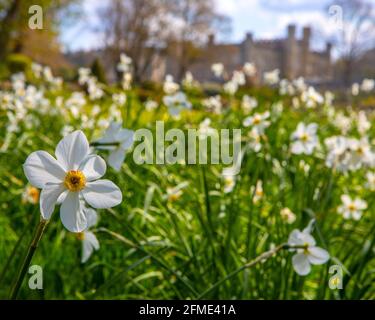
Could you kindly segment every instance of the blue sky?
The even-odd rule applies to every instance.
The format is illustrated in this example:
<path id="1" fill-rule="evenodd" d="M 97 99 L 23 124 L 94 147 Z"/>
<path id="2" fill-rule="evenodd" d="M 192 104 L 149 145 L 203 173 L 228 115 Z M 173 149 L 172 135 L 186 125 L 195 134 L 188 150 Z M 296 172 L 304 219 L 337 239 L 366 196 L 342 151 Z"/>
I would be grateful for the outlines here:
<path id="1" fill-rule="evenodd" d="M 296 23 L 299 27 L 299 33 L 302 25 L 310 25 L 314 27 L 316 31 L 314 41 L 317 45 L 321 44 L 326 37 L 330 36 L 333 32 L 337 32 L 329 19 L 328 8 L 329 0 L 220 0 L 215 0 L 217 4 L 217 8 L 219 12 L 227 15 L 232 18 L 232 32 L 226 40 L 236 42 L 242 40 L 247 31 L 252 32 L 255 38 L 269 39 L 277 37 L 281 37 L 285 35 L 286 26 L 290 23 Z M 102 0 L 83 0 L 84 10 L 84 16 L 74 25 L 64 29 L 61 38 L 65 48 L 72 50 L 94 48 L 101 45 L 97 35 L 87 25 L 94 25 L 99 22 L 95 13 Z"/>

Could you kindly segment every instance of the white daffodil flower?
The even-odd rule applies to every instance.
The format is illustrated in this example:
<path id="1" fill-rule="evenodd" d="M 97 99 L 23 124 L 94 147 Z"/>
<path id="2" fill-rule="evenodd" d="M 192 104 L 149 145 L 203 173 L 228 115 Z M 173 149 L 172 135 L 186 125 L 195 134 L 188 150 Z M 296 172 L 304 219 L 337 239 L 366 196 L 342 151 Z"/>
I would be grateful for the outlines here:
<path id="1" fill-rule="evenodd" d="M 295 132 L 292 134 L 291 139 L 294 141 L 291 146 L 291 152 L 294 154 L 305 154 L 309 155 L 313 153 L 314 149 L 317 147 L 319 142 L 316 134 L 318 126 L 316 123 L 313 123 L 306 125 L 303 123 L 299 123 Z"/>
<path id="2" fill-rule="evenodd" d="M 185 189 L 188 185 L 189 183 L 187 182 L 183 182 L 174 187 L 168 187 L 166 190 L 166 195 L 164 195 L 164 199 L 165 199 L 171 202 L 177 201 L 183 194 L 183 189 Z"/>
<path id="3" fill-rule="evenodd" d="M 122 124 L 119 122 L 111 122 L 109 126 L 105 132 L 102 138 L 94 143 L 99 145 L 96 147 L 103 150 L 109 150 L 109 155 L 107 161 L 110 166 L 117 171 L 119 171 L 125 159 L 126 151 L 132 147 L 134 140 L 134 131 L 122 128 Z"/>
<path id="4" fill-rule="evenodd" d="M 224 184 L 224 188 L 223 189 L 224 193 L 228 193 L 232 192 L 236 184 L 236 175 L 232 167 L 228 167 L 223 169 L 222 174 Z"/>
<path id="5" fill-rule="evenodd" d="M 364 111 L 360 111 L 358 114 L 357 121 L 357 125 L 358 131 L 361 135 L 361 136 L 365 135 L 367 131 L 371 128 L 371 123 L 368 119 L 365 112 Z"/>
<path id="6" fill-rule="evenodd" d="M 362 213 L 367 207 L 367 202 L 358 198 L 353 199 L 348 195 L 342 195 L 341 198 L 342 203 L 343 204 L 338 207 L 338 213 L 342 215 L 343 215 L 344 219 L 351 219 L 358 220 L 362 217 Z"/>
<path id="7" fill-rule="evenodd" d="M 263 199 L 264 195 L 263 185 L 263 181 L 259 180 L 258 180 L 255 187 L 255 191 L 254 188 L 254 186 L 251 187 L 250 193 L 253 194 L 253 203 L 256 204 L 257 204 Z"/>
<path id="8" fill-rule="evenodd" d="M 206 118 L 200 123 L 199 128 L 197 132 L 198 132 L 199 139 L 205 139 L 213 135 L 213 134 L 217 131 L 211 127 L 211 119 L 207 118 Z"/>
<path id="9" fill-rule="evenodd" d="M 78 239 L 82 241 L 82 252 L 81 263 L 86 263 L 94 251 L 99 250 L 100 246 L 98 240 L 93 232 L 89 231 L 90 228 L 96 225 L 98 221 L 98 217 L 97 213 L 94 209 L 86 207 L 84 201 L 81 201 L 82 210 L 83 210 L 86 216 L 87 220 L 87 228 L 84 232 L 78 233 Z"/>
<path id="10" fill-rule="evenodd" d="M 248 114 L 249 113 L 255 108 L 258 106 L 258 101 L 254 98 L 247 95 L 244 95 L 242 99 L 241 106 L 242 110 L 246 113 Z"/>
<path id="11" fill-rule="evenodd" d="M 257 70 L 254 63 L 246 62 L 243 67 L 243 70 L 248 77 L 252 77 L 256 75 Z"/>
<path id="12" fill-rule="evenodd" d="M 241 86 L 245 84 L 246 82 L 246 80 L 244 72 L 235 70 L 233 73 L 232 80 L 232 82 L 236 83 L 239 86 Z"/>
<path id="13" fill-rule="evenodd" d="M 257 130 L 258 134 L 261 135 L 263 134 L 265 129 L 270 126 L 270 121 L 266 120 L 270 117 L 270 113 L 271 112 L 267 111 L 261 114 L 257 113 L 244 119 L 243 124 L 246 128 L 247 127 L 251 126 Z"/>
<path id="14" fill-rule="evenodd" d="M 375 191 L 375 173 L 373 172 L 367 172 L 366 175 L 367 181 L 366 186 L 369 190 L 374 191 Z"/>
<path id="15" fill-rule="evenodd" d="M 117 70 L 120 72 L 125 73 L 129 71 L 131 67 L 132 61 L 132 59 L 125 54 L 123 52 L 120 56 L 120 61 L 117 65 Z"/>
<path id="16" fill-rule="evenodd" d="M 202 104 L 210 111 L 216 114 L 221 114 L 222 110 L 222 103 L 220 94 L 215 96 L 212 96 L 208 98 L 203 100 Z"/>
<path id="17" fill-rule="evenodd" d="M 274 85 L 278 83 L 280 79 L 280 71 L 279 69 L 275 69 L 275 70 L 269 72 L 265 72 L 263 75 L 264 79 L 264 82 L 269 85 Z"/>
<path id="18" fill-rule="evenodd" d="M 361 90 L 365 92 L 369 92 L 373 90 L 375 87 L 375 80 L 373 79 L 363 79 L 361 86 Z"/>
<path id="19" fill-rule="evenodd" d="M 80 196 L 91 206 L 96 209 L 113 207 L 121 203 L 122 199 L 122 194 L 119 188 L 111 181 L 99 179 L 105 174 L 106 168 L 106 164 L 104 160 L 97 155 L 89 154 L 89 144 L 86 137 L 82 131 L 75 131 L 61 140 L 58 144 L 55 151 L 56 159 L 45 151 L 36 151 L 29 155 L 23 167 L 26 177 L 33 186 L 42 189 L 40 199 L 40 208 L 42 217 L 47 220 L 50 218 L 58 201 L 61 203 L 60 213 L 60 217 L 64 226 L 71 232 L 81 232 L 87 228 L 87 218 L 81 207 Z"/>
<path id="20" fill-rule="evenodd" d="M 179 84 L 175 82 L 174 83 L 174 79 L 172 75 L 167 75 L 164 82 L 163 87 L 164 92 L 168 95 L 172 95 L 176 93 L 180 88 Z"/>
<path id="21" fill-rule="evenodd" d="M 238 88 L 238 83 L 232 80 L 227 82 L 226 82 L 223 87 L 223 88 L 226 93 L 230 95 L 234 95 L 237 92 Z"/>
<path id="22" fill-rule="evenodd" d="M 224 65 L 221 63 L 214 63 L 213 65 L 212 63 L 211 69 L 215 76 L 215 77 L 219 78 L 223 75 L 224 71 Z"/>
<path id="23" fill-rule="evenodd" d="M 282 220 L 289 224 L 290 224 L 294 223 L 296 219 L 296 215 L 288 208 L 286 207 L 281 210 L 280 213 Z"/>
<path id="24" fill-rule="evenodd" d="M 168 107 L 169 114 L 173 117 L 179 117 L 181 111 L 185 109 L 189 110 L 189 109 L 193 108 L 191 104 L 187 99 L 186 95 L 182 92 L 179 92 L 173 95 L 165 96 L 163 99 L 164 104 Z"/>
<path id="25" fill-rule="evenodd" d="M 360 85 L 357 83 L 353 83 L 351 88 L 351 92 L 353 96 L 358 96 L 358 95 L 360 91 Z"/>
<path id="26" fill-rule="evenodd" d="M 316 246 L 316 240 L 311 236 L 312 226 L 315 220 L 312 220 L 307 227 L 302 232 L 297 229 L 293 230 L 290 235 L 287 243 L 291 246 L 300 246 L 302 247 L 289 250 L 297 253 L 292 257 L 292 261 L 293 267 L 297 274 L 303 276 L 309 274 L 311 270 L 311 264 L 318 265 L 326 263 L 329 259 L 329 253 L 325 250 Z"/>

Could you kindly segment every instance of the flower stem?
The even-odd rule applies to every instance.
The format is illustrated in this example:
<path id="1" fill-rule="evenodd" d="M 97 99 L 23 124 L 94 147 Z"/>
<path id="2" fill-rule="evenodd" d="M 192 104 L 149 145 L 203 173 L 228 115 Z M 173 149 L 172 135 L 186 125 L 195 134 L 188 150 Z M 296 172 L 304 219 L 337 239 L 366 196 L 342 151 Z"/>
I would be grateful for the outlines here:
<path id="1" fill-rule="evenodd" d="M 230 273 L 225 277 L 215 283 L 210 287 L 198 296 L 196 299 L 201 299 L 209 293 L 211 292 L 223 283 L 246 269 L 250 268 L 259 263 L 265 261 L 273 256 L 280 251 L 286 249 L 302 249 L 306 247 L 297 245 L 295 246 L 289 245 L 288 243 L 284 243 L 272 249 L 261 254 L 252 260 L 238 268 Z"/>
<path id="2" fill-rule="evenodd" d="M 28 269 L 39 242 L 43 234 L 48 222 L 49 221 L 42 218 L 41 219 L 38 225 L 34 236 L 29 246 L 28 250 L 21 267 L 18 274 L 17 278 L 12 288 L 9 298 L 13 300 L 16 299 L 20 288 L 26 273 Z"/>
<path id="3" fill-rule="evenodd" d="M 93 147 L 107 146 L 111 146 L 118 147 L 120 143 L 118 142 L 106 142 L 100 143 L 102 142 L 94 142 L 90 143 L 90 146 Z"/>

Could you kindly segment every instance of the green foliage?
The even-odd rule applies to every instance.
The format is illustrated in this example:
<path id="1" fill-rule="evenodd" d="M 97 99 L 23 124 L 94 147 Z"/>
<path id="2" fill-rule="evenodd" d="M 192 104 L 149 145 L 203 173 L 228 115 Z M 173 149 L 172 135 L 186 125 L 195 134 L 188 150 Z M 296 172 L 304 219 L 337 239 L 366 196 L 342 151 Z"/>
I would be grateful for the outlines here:
<path id="1" fill-rule="evenodd" d="M 327 115 L 323 106 L 316 109 L 292 108 L 289 97 L 282 97 L 275 90 L 267 88 L 243 89 L 236 97 L 223 97 L 224 105 L 222 114 L 213 114 L 204 110 L 201 100 L 207 96 L 198 91 L 189 97 L 195 108 L 191 111 L 183 112 L 180 119 L 171 118 L 163 104 L 151 111 L 146 111 L 143 102 L 149 99 L 161 102 L 163 94 L 159 87 L 127 91 L 127 104 L 119 108 L 124 127 L 134 130 L 145 128 L 155 131 L 155 122 L 164 120 L 166 129 L 175 128 L 198 128 L 202 120 L 209 116 L 213 129 L 242 128 L 244 140 L 248 138 L 249 130 L 241 125 L 246 115 L 240 107 L 242 95 L 247 94 L 256 98 L 259 103 L 254 112 L 272 111 L 273 102 L 282 102 L 285 108 L 278 118 L 272 114 L 272 124 L 267 128 L 262 150 L 258 153 L 251 150 L 245 153 L 240 173 L 236 178 L 235 188 L 229 193 L 223 193 L 224 182 L 221 175 L 224 165 L 137 165 L 129 152 L 119 173 L 108 166 L 105 178 L 117 183 L 123 194 L 123 202 L 111 210 L 98 210 L 100 220 L 96 228 L 92 230 L 100 241 L 100 250 L 96 251 L 85 265 L 80 262 L 82 243 L 62 226 L 57 206 L 32 262 L 41 265 L 44 271 L 44 291 L 30 291 L 25 280 L 20 293 L 21 299 L 183 299 L 200 297 L 207 289 L 214 288 L 202 298 L 223 299 L 375 299 L 374 218 L 375 204 L 373 191 L 366 187 L 366 168 L 344 174 L 326 167 L 322 151 L 309 155 L 291 155 L 289 151 L 291 134 L 300 122 L 319 124 L 319 138 L 322 144 L 325 138 L 341 134 Z M 0 245 L 0 273 L 9 262 L 4 278 L 0 279 L 0 298 L 6 298 L 18 267 L 39 218 L 39 204 L 22 203 L 22 194 L 28 184 L 21 165 L 29 154 L 37 150 L 45 150 L 53 155 L 56 145 L 62 137 L 62 129 L 67 126 L 84 131 L 91 142 L 103 134 L 102 122 L 113 116 L 113 100 L 109 94 L 99 101 L 87 101 L 79 110 L 78 116 L 74 115 L 68 101 L 74 91 L 66 89 L 60 92 L 46 89 L 50 105 L 46 110 L 39 107 L 27 109 L 27 116 L 19 120 L 16 130 L 9 132 L 7 114 L 10 110 L 0 109 Z M 291 260 L 293 253 L 285 250 L 255 266 L 230 276 L 236 270 L 274 246 L 285 242 L 293 229 L 303 229 L 313 216 L 317 222 L 314 234 L 317 244 L 330 252 L 331 260 L 326 264 L 314 267 L 307 277 L 297 276 L 292 267 Z M 346 220 L 336 212 L 341 203 L 340 196 L 345 193 L 355 195 L 367 201 L 368 207 L 359 221 Z M 344 290 L 332 290 L 328 288 L 329 266 L 339 263 L 345 267 Z M 174 201 L 168 199 L 166 190 L 186 181 L 188 185 Z M 281 218 L 280 209 L 289 207 L 296 215 L 296 221 L 289 225 Z M 264 195 L 258 203 L 253 201 L 253 190 L 259 179 L 263 181 Z M 119 93 L 118 88 L 106 87 L 105 92 Z M 65 99 L 60 108 L 55 107 L 58 97 Z M 358 133 L 353 125 L 348 134 L 355 137 Z M 374 125 L 367 134 L 374 139 Z M 107 158 L 107 152 L 96 150 L 102 157 Z M 93 113 L 95 104 L 100 106 L 98 113 Z M 14 258 L 8 261 L 14 247 Z M 4 147 L 7 138 L 8 148 Z"/>
<path id="2" fill-rule="evenodd" d="M 32 62 L 30 58 L 22 54 L 11 54 L 7 56 L 6 60 L 6 64 L 8 69 L 11 74 L 15 73 L 22 72 L 26 74 L 29 74 L 31 70 L 31 64 Z"/>
<path id="3" fill-rule="evenodd" d="M 107 81 L 104 69 L 102 64 L 98 58 L 95 58 L 95 59 L 92 64 L 91 67 L 92 74 L 98 79 L 98 81 L 104 84 L 108 83 L 107 82 Z"/>

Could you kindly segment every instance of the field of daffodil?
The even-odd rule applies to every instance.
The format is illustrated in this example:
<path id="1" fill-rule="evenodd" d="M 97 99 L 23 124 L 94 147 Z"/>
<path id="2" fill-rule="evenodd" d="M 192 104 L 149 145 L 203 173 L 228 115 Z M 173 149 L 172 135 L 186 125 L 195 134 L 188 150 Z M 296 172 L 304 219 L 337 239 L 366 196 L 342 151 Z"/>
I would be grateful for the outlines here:
<path id="1" fill-rule="evenodd" d="M 41 299 L 375 299 L 375 148 L 374 112 L 360 107 L 362 98 L 375 95 L 374 80 L 368 79 L 352 86 L 351 105 L 337 104 L 334 93 L 318 91 L 301 79 L 290 81 L 279 78 L 278 70 L 264 74 L 266 86 L 250 87 L 245 85 L 248 77 L 255 72 L 253 65 L 247 64 L 228 78 L 219 62 L 211 67 L 220 82 L 211 86 L 201 86 L 189 72 L 181 84 L 168 76 L 163 84 L 150 84 L 141 88 L 132 84 L 129 68 L 131 60 L 123 55 L 118 69 L 124 74 L 122 84 L 109 86 L 98 82 L 88 69 L 81 68 L 76 82 L 66 82 L 54 76 L 49 68 L 34 63 L 30 74 L 17 73 L 0 84 L 0 298 Z M 163 121 L 165 129 L 197 129 L 200 140 L 209 139 L 212 131 L 224 129 L 241 129 L 241 152 L 238 175 L 226 164 L 190 164 L 181 160 L 174 164 L 138 164 L 133 157 L 134 148 L 141 142 L 134 138 L 138 129 L 148 129 L 154 134 L 156 121 Z"/>

